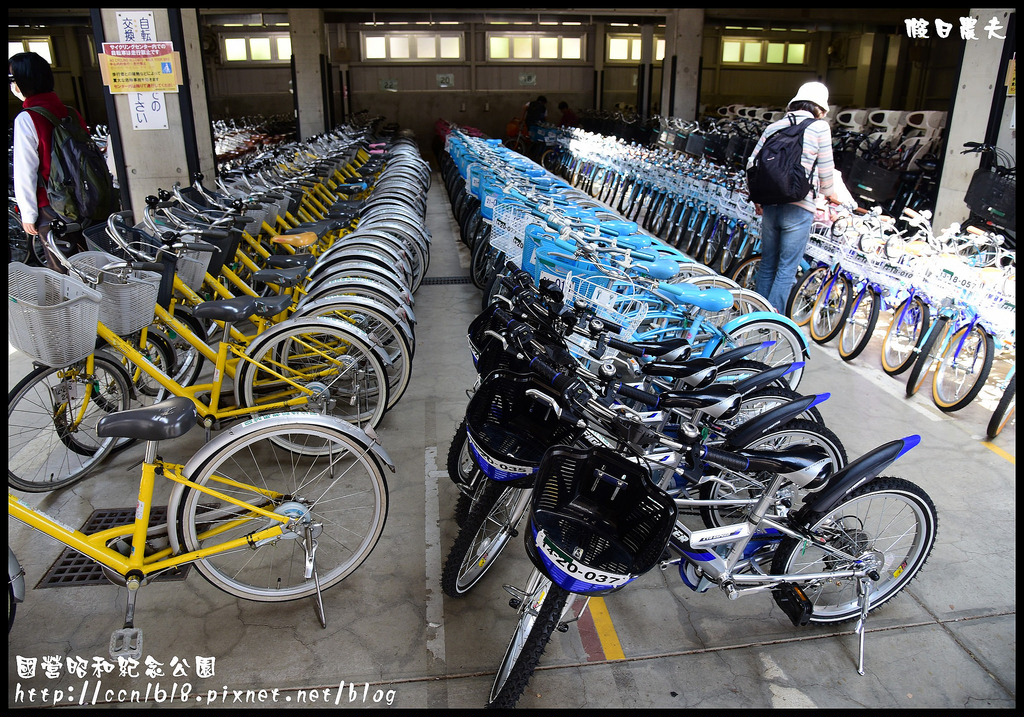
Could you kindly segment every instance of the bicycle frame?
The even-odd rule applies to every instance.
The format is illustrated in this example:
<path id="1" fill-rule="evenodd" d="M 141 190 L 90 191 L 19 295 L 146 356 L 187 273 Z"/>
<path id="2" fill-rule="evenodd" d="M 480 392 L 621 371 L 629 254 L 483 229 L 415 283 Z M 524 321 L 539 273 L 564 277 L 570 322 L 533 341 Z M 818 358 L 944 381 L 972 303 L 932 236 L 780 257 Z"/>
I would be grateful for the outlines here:
<path id="1" fill-rule="evenodd" d="M 208 487 L 196 484 L 182 475 L 182 465 L 166 463 L 155 458 L 155 446 L 150 443 L 143 466 L 138 495 L 138 510 L 133 523 L 88 534 L 64 525 L 42 512 L 34 509 L 9 493 L 8 511 L 10 516 L 90 558 L 99 564 L 123 576 L 136 572 L 146 576 L 213 555 L 241 548 L 246 548 L 261 541 L 274 539 L 283 534 L 285 526 L 295 519 L 238 500 Z M 257 515 L 273 522 L 269 526 L 237 539 L 210 548 L 173 555 L 170 546 L 147 556 L 145 551 L 150 524 L 150 517 L 157 474 L 177 483 L 231 503 L 245 510 L 248 516 Z M 127 556 L 107 546 L 111 541 L 131 536 L 131 550 Z M 281 498 L 279 494 L 267 492 L 268 498 Z"/>

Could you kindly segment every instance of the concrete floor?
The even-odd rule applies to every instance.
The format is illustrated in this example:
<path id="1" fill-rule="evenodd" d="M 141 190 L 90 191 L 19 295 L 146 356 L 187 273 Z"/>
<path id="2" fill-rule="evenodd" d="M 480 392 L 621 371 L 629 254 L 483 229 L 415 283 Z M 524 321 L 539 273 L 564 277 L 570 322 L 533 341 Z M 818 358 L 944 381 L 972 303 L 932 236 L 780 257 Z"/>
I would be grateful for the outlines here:
<path id="1" fill-rule="evenodd" d="M 460 601 L 445 597 L 439 587 L 440 568 L 457 531 L 451 515 L 457 493 L 443 466 L 474 377 L 464 329 L 480 308 L 480 293 L 469 283 L 424 284 L 416 294 L 417 342 L 412 385 L 377 430 L 398 471 L 389 477 L 391 504 L 385 534 L 369 559 L 349 578 L 324 594 L 329 626 L 322 630 L 308 601 L 275 605 L 240 601 L 219 591 L 194 573 L 183 582 L 157 582 L 140 591 L 135 623 L 145 631 L 145 654 L 160 665 L 141 666 L 136 677 L 91 672 L 95 659 L 107 657 L 110 632 L 122 624 L 126 592 L 114 586 L 33 589 L 62 548 L 19 523 L 9 520 L 9 541 L 27 571 L 28 593 L 9 636 L 9 706 L 71 705 L 177 707 L 346 707 L 482 708 L 515 621 L 502 583 L 522 585 L 532 566 L 515 540 L 489 575 Z M 903 380 L 889 378 L 880 369 L 876 344 L 849 365 L 839 360 L 835 345 L 813 346 L 801 391 L 832 394 L 820 409 L 852 458 L 890 439 L 918 432 L 923 443 L 885 472 L 917 482 L 931 495 L 939 511 L 938 540 L 926 568 L 900 597 L 868 619 L 865 676 L 856 674 L 857 640 L 851 626 L 794 628 L 767 594 L 731 601 L 718 591 L 691 593 L 673 571 L 654 570 L 620 593 L 592 601 L 588 612 L 564 634 L 555 633 L 519 705 L 523 708 L 816 708 L 924 708 L 1015 707 L 1015 423 L 991 444 L 984 441 L 985 426 L 998 397 L 990 390 L 957 415 L 940 414 L 926 391 L 907 400 Z M 18 497 L 77 527 L 95 509 L 134 505 L 134 463 L 142 456 L 140 447 L 116 455 L 107 470 L 59 493 Z M 434 239 L 429 277 L 466 277 L 468 264 L 438 175 L 430 191 L 428 223 Z M 184 462 L 203 439 L 195 429 L 187 437 L 160 445 L 162 456 Z M 9 367 L 10 387 L 29 370 L 26 357 L 12 352 Z M 19 675 L 18 665 L 36 661 L 36 677 Z M 213 675 L 200 677 L 197 668 L 213 659 Z M 43 666 L 55 658 L 61 668 L 51 678 Z M 83 675 L 68 668 L 68 661 L 87 664 Z"/>

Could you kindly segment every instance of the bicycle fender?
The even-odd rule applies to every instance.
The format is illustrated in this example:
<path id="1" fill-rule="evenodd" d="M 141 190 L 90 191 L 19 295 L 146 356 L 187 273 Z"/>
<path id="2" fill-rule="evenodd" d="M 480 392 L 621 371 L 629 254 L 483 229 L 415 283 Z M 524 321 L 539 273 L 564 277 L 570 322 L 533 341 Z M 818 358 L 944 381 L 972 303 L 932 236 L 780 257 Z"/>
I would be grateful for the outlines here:
<path id="1" fill-rule="evenodd" d="M 710 357 L 718 367 L 725 367 L 734 362 L 741 360 L 750 354 L 763 348 L 767 348 L 775 343 L 774 341 L 766 341 L 759 344 L 753 344 L 743 345 L 717 355 Z"/>
<path id="2" fill-rule="evenodd" d="M 397 312 L 390 307 L 372 298 L 354 295 L 345 295 L 333 296 L 328 295 L 315 300 L 297 308 L 292 317 L 296 318 L 307 317 L 323 307 L 329 307 L 335 305 L 341 305 L 347 307 L 362 307 L 375 310 L 392 318 L 395 322 L 397 327 L 408 337 L 413 337 L 413 332 L 407 316 L 402 316 L 405 311 L 401 309 Z"/>
<path id="3" fill-rule="evenodd" d="M 806 410 L 826 400 L 831 394 L 825 394 L 805 396 L 761 414 L 738 426 L 733 432 L 726 436 L 724 445 L 728 448 L 741 448 L 794 418 Z"/>
<path id="4" fill-rule="evenodd" d="M 751 376 L 734 384 L 734 388 L 742 395 L 746 395 L 751 392 L 756 391 L 767 386 L 783 376 L 803 366 L 805 362 L 793 362 L 795 363 L 784 364 Z"/>
<path id="5" fill-rule="evenodd" d="M 18 559 L 12 549 L 9 546 L 9 583 L 12 589 L 14 601 L 18 603 L 23 602 L 25 597 L 25 588 L 24 571 Z"/>
<path id="6" fill-rule="evenodd" d="M 889 465 L 920 443 L 920 436 L 913 435 L 884 444 L 876 448 L 849 464 L 829 478 L 824 487 L 806 498 L 803 506 L 791 516 L 795 521 L 809 523 L 832 510 L 850 493 L 874 478 Z"/>
<path id="7" fill-rule="evenodd" d="M 727 334 L 733 330 L 755 321 L 767 319 L 781 322 L 792 328 L 800 341 L 802 353 L 805 358 L 809 358 L 809 345 L 803 333 L 792 319 L 782 314 L 762 311 L 755 311 L 733 319 L 722 327 L 722 332 Z M 711 354 L 720 344 L 722 339 L 713 339 L 708 344 Z"/>

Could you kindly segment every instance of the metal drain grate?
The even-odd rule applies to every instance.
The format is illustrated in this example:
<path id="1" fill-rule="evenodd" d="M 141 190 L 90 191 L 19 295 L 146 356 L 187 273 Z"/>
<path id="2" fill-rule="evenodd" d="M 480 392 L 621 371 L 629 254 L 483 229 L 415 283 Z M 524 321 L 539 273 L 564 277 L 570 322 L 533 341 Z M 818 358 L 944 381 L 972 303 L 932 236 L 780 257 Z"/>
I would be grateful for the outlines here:
<path id="1" fill-rule="evenodd" d="M 455 276 L 453 277 L 427 277 L 422 280 L 421 285 L 443 285 L 466 284 L 471 283 L 471 279 L 467 276 Z"/>
<path id="2" fill-rule="evenodd" d="M 110 585 L 111 583 L 105 576 L 101 567 L 90 559 L 75 550 L 65 549 L 37 584 L 35 589 L 84 586 Z M 134 520 L 135 508 L 96 510 L 86 521 L 81 530 L 86 534 L 129 524 Z M 172 569 L 152 578 L 153 581 L 184 581 L 188 575 L 191 565 L 187 565 L 180 568 Z M 165 522 L 166 506 L 155 506 L 151 512 L 151 525 L 159 525 Z"/>

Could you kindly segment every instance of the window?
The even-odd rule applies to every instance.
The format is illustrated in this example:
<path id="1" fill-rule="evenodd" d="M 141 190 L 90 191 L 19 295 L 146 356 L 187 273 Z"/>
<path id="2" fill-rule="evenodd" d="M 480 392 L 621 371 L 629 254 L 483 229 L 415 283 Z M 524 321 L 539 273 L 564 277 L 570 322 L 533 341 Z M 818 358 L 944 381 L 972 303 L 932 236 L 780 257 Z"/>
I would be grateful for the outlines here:
<path id="1" fill-rule="evenodd" d="M 723 64 L 740 63 L 744 64 L 793 65 L 805 65 L 808 48 L 807 43 L 801 42 L 787 42 L 764 40 L 727 38 L 722 40 L 722 49 L 721 60 Z"/>
<path id="2" fill-rule="evenodd" d="M 361 37 L 363 54 L 361 58 L 365 61 L 428 61 L 447 60 L 460 61 L 464 59 L 462 34 L 445 33 L 401 32 L 362 32 Z"/>
<path id="3" fill-rule="evenodd" d="M 584 34 L 516 33 L 501 32 L 503 33 L 487 33 L 487 61 L 544 61 L 567 60 L 585 60 Z"/>
<path id="4" fill-rule="evenodd" d="M 608 34 L 606 48 L 606 62 L 620 62 L 639 63 L 642 58 L 642 37 L 637 35 Z M 654 62 L 660 62 L 664 60 L 665 50 L 665 41 L 663 37 L 654 36 Z"/>
<path id="5" fill-rule="evenodd" d="M 285 33 L 242 35 L 222 35 L 223 61 L 230 63 L 246 63 L 277 64 L 286 63 L 292 58 L 290 34 Z"/>
<path id="6" fill-rule="evenodd" d="M 24 38 L 20 40 L 9 40 L 9 48 L 8 57 L 23 52 L 35 52 L 45 59 L 52 65 L 54 65 L 54 58 L 51 43 L 49 37 L 39 37 L 35 38 Z"/>

